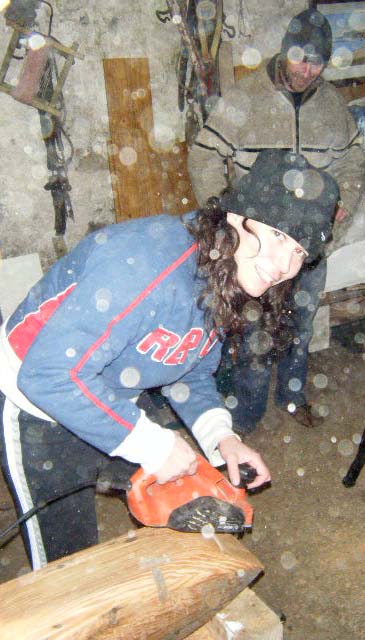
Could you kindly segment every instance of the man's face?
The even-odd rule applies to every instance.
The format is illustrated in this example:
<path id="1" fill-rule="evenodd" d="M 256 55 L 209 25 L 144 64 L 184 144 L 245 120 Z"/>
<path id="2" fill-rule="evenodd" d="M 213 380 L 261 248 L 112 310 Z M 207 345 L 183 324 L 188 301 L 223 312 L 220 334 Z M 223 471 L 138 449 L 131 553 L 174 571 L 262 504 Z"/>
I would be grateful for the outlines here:
<path id="1" fill-rule="evenodd" d="M 285 69 L 287 81 L 292 90 L 299 93 L 305 91 L 321 74 L 324 68 L 324 64 L 315 64 L 311 62 L 304 61 L 300 62 L 295 62 L 287 60 Z"/>

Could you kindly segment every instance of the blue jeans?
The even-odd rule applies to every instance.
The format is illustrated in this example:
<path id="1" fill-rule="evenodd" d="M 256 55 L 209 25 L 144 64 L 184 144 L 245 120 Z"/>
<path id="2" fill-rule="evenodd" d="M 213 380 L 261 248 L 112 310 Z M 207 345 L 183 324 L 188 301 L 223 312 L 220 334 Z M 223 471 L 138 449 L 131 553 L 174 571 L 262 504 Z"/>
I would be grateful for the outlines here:
<path id="1" fill-rule="evenodd" d="M 318 308 L 320 300 L 320 295 L 324 288 L 326 276 L 326 260 L 324 259 L 312 270 L 304 268 L 297 277 L 293 290 L 294 302 L 291 317 L 293 338 L 288 349 L 276 355 L 277 367 L 277 379 L 275 393 L 275 402 L 277 406 L 284 408 L 290 403 L 300 406 L 306 403 L 305 392 L 308 364 L 308 346 L 313 334 L 313 319 Z M 273 358 L 270 354 L 255 357 L 250 348 L 250 337 L 257 328 L 248 326 L 238 353 L 237 363 L 233 363 L 229 350 L 229 340 L 224 344 L 221 364 L 217 377 L 218 388 L 224 396 L 233 396 L 237 405 L 230 409 L 236 429 L 246 432 L 252 431 L 265 414 L 269 390 Z"/>

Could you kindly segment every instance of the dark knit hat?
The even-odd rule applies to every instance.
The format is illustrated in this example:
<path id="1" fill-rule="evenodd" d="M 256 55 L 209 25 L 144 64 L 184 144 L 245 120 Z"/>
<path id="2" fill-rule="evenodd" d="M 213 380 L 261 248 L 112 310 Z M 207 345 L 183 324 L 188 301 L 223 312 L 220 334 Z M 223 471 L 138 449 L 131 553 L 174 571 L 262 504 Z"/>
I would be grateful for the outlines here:
<path id="1" fill-rule="evenodd" d="M 330 24 L 323 14 L 314 9 L 307 9 L 291 19 L 281 45 L 280 58 L 299 62 L 305 60 L 314 64 L 320 64 L 327 65 L 331 56 L 332 48 L 332 32 Z"/>
<path id="2" fill-rule="evenodd" d="M 284 232 L 298 242 L 309 254 L 307 261 L 311 262 L 324 253 L 325 244 L 331 239 L 335 208 L 339 198 L 339 191 L 336 181 L 327 173 L 310 165 L 303 156 L 283 150 L 269 149 L 260 152 L 250 171 L 225 190 L 220 197 L 221 209 L 261 222 Z"/>

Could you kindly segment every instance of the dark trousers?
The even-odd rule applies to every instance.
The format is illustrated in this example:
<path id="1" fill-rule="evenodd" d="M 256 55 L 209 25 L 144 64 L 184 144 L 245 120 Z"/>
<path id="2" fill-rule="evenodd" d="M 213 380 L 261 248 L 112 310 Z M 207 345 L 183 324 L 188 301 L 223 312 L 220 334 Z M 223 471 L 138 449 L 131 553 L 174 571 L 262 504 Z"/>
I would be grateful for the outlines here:
<path id="1" fill-rule="evenodd" d="M 305 387 L 307 378 L 309 344 L 313 334 L 313 320 L 319 305 L 321 293 L 325 287 L 326 273 L 326 260 L 322 259 L 314 269 L 303 269 L 297 277 L 291 322 L 293 339 L 289 347 L 275 358 L 277 365 L 277 376 L 275 394 L 275 404 L 281 408 L 286 408 L 291 403 L 300 406 L 306 403 Z M 272 366 L 274 361 L 270 354 L 262 354 L 257 358 L 251 347 L 251 335 L 256 328 L 248 326 L 239 351 L 237 363 L 233 363 L 229 351 L 230 343 L 226 340 L 222 353 L 222 360 L 218 374 L 218 387 L 223 396 L 232 395 L 236 400 L 236 405 L 231 411 L 235 426 L 241 432 L 249 432 L 255 429 L 256 425 L 265 415 L 271 377 Z"/>
<path id="2" fill-rule="evenodd" d="M 4 475 L 15 502 L 18 517 L 33 507 L 58 496 L 69 493 L 64 497 L 51 503 L 29 519 L 21 528 L 22 535 L 28 555 L 34 569 L 39 568 L 51 561 L 98 543 L 98 536 L 95 503 L 96 486 L 87 486 L 74 493 L 74 489 L 82 485 L 95 484 L 100 476 L 109 478 L 112 486 L 114 481 L 118 486 L 118 479 L 128 477 L 137 467 L 117 458 L 111 458 L 81 440 L 59 424 L 42 420 L 30 415 L 16 407 L 0 393 L 1 443 L 1 462 Z"/>

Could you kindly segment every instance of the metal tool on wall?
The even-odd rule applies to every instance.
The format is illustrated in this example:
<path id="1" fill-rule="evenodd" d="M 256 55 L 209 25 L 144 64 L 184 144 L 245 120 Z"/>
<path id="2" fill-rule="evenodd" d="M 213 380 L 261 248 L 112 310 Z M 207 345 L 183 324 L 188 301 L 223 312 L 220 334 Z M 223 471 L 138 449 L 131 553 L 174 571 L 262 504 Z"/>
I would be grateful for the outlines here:
<path id="1" fill-rule="evenodd" d="M 67 173 L 73 154 L 72 142 L 65 130 L 66 111 L 62 91 L 68 73 L 76 58 L 84 59 L 82 55 L 77 53 L 78 43 L 74 42 L 71 48 L 63 45 L 51 35 L 53 16 L 53 6 L 44 0 L 12 0 L 5 13 L 6 24 L 13 30 L 4 59 L 0 68 L 0 91 L 5 92 L 15 99 L 38 110 L 42 135 L 46 148 L 49 178 L 44 188 L 51 192 L 55 215 L 55 230 L 54 247 L 58 258 L 67 251 L 63 238 L 66 228 L 67 219 L 74 217 L 69 193 L 71 189 Z M 50 11 L 48 33 L 44 34 L 33 29 L 40 3 L 46 5 Z M 16 85 L 6 82 L 6 77 L 13 62 L 21 67 Z M 69 144 L 69 158 L 65 157 L 64 140 Z M 62 69 L 58 71 L 58 62 L 60 57 L 65 59 Z"/>
<path id="2" fill-rule="evenodd" d="M 166 0 L 168 9 L 164 11 L 156 11 L 157 18 L 164 23 L 170 20 L 176 25 L 181 35 L 181 43 L 178 62 L 178 104 L 180 112 L 186 111 L 185 133 L 188 146 L 192 145 L 199 130 L 207 118 L 211 109 L 220 93 L 218 55 L 223 30 L 231 39 L 235 34 L 235 29 L 225 24 L 225 17 L 223 13 L 223 0 Z"/>

